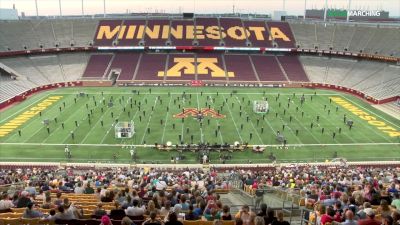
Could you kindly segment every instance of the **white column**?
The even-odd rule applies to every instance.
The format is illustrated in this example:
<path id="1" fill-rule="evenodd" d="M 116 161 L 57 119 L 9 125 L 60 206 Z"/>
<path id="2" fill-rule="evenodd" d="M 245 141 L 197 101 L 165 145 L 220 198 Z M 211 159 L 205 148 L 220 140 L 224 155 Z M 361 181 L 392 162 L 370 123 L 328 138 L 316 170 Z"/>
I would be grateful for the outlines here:
<path id="1" fill-rule="evenodd" d="M 306 15 L 307 5 L 307 0 L 304 0 L 304 21 L 306 19 Z"/>
<path id="2" fill-rule="evenodd" d="M 104 19 L 106 16 L 106 0 L 103 0 L 103 5 Z"/>
<path id="3" fill-rule="evenodd" d="M 59 10 L 60 18 L 62 15 L 62 11 L 61 0 L 59 0 Z"/>
<path id="4" fill-rule="evenodd" d="M 38 5 L 37 0 L 35 0 L 36 12 L 36 16 L 39 17 L 38 12 Z"/>
<path id="5" fill-rule="evenodd" d="M 325 0 L 325 5 L 324 9 L 325 7 L 324 12 L 324 23 L 326 21 L 327 15 L 327 9 L 328 11 L 327 6 L 328 8 L 327 4 L 327 0 Z"/>
<path id="6" fill-rule="evenodd" d="M 84 17 L 84 0 L 81 0 L 81 7 L 82 17 Z"/>
<path id="7" fill-rule="evenodd" d="M 351 9 L 351 0 L 348 0 L 347 15 L 346 21 L 349 22 L 349 13 Z"/>

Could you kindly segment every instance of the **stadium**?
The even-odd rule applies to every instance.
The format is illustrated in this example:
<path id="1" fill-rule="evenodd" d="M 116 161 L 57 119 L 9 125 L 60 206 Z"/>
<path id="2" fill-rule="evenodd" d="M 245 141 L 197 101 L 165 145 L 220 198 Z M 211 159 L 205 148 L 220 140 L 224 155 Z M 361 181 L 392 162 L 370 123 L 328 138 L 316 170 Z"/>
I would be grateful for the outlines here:
<path id="1" fill-rule="evenodd" d="M 293 224 L 326 224 L 310 218 L 319 215 L 319 206 L 334 206 L 339 201 L 344 211 L 350 205 L 367 208 L 364 203 L 372 205 L 376 219 L 386 225 L 399 224 L 398 214 L 390 214 L 393 223 L 387 223 L 382 207 L 383 199 L 395 206 L 390 210 L 397 213 L 395 193 L 400 192 L 399 168 L 400 154 L 400 18 L 390 14 L 397 3 L 387 3 L 382 10 L 355 10 L 351 0 L 338 2 L 345 4 L 346 9 L 331 8 L 326 1 L 314 1 L 321 8 L 309 7 L 304 0 L 304 11 L 297 14 L 284 9 L 297 6 L 294 1 L 282 0 L 283 8 L 270 13 L 240 13 L 236 7 L 253 7 L 239 0 L 233 2 L 215 1 L 215 8 L 225 4 L 232 8 L 232 12 L 206 11 L 201 14 L 201 3 L 193 1 L 193 8 L 181 13 L 184 3 L 176 2 L 179 12 L 169 10 L 168 5 L 158 5 L 162 12 L 113 13 L 106 9 L 106 0 L 97 2 L 103 9 L 92 14 L 85 14 L 84 1 L 75 4 L 52 1 L 55 7 L 48 16 L 40 15 L 37 1 L 29 1 L 36 5 L 36 13 L 17 12 L 18 2 L 6 0 L 13 3 L 13 9 L 0 9 L 0 192 L 0 224 L 145 224 L 149 223 L 218 224 L 240 224 L 239 218 L 247 225 L 274 225 L 288 221 Z M 365 195 L 356 203 L 342 198 L 354 194 L 359 187 L 366 190 L 371 187 L 381 194 L 374 199 Z M 67 15 L 61 11 L 69 5 L 82 4 L 82 15 Z M 222 221 L 214 216 L 226 213 L 223 206 L 229 206 L 233 219 Z M 195 221 L 188 221 L 192 211 L 187 205 L 193 205 L 201 211 Z M 140 216 L 129 211 L 139 208 L 133 199 L 138 192 L 142 194 L 137 198 L 143 212 Z M 347 221 L 348 215 L 341 211 L 339 219 L 328 221 L 328 225 Z M 112 210 L 122 210 L 127 217 L 112 217 Z M 167 214 L 160 213 L 166 206 L 167 200 L 172 208 Z M 265 8 L 274 3 L 250 1 Z M 44 208 L 47 198 L 56 204 Z M 250 222 L 242 213 L 249 211 Z M 265 214 L 271 210 L 276 217 Z M 172 213 L 179 221 L 169 218 Z M 97 215 L 103 208 L 105 213 Z M 202 209 L 200 202 L 206 203 Z"/>

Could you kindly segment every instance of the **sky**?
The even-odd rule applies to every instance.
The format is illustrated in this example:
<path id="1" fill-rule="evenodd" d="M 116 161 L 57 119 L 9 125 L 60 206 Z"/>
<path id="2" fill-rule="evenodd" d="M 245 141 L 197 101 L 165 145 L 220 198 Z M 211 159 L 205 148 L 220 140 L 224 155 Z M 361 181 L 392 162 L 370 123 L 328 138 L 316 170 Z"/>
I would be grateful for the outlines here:
<path id="1" fill-rule="evenodd" d="M 308 9 L 312 8 L 317 9 L 323 8 L 325 0 L 106 0 L 106 13 L 138 13 L 153 12 L 176 13 L 186 12 L 205 13 L 232 13 L 233 11 L 237 13 L 248 13 L 271 14 L 276 11 L 285 9 L 289 15 L 304 15 L 304 10 L 305 2 Z M 82 15 L 82 0 L 37 0 L 39 15 L 46 16 L 59 15 L 59 1 L 61 1 L 62 11 L 63 15 Z M 391 17 L 400 17 L 400 0 L 351 0 L 351 9 L 378 10 L 382 10 L 389 11 Z M 0 8 L 12 8 L 14 3 L 18 13 L 24 12 L 28 16 L 32 16 L 36 15 L 35 0 L 0 0 Z M 83 0 L 83 4 L 84 14 L 103 14 L 103 0 Z M 328 7 L 347 9 L 348 0 L 328 0 Z"/>

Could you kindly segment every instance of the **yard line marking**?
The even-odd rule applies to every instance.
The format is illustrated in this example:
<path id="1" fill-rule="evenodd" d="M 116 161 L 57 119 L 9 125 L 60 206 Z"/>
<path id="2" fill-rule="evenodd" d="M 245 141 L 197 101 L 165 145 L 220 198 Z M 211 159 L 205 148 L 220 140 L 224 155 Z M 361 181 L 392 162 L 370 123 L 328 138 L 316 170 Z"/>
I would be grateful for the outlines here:
<path id="1" fill-rule="evenodd" d="M 116 126 L 115 125 L 111 125 L 111 126 L 107 131 L 103 137 L 101 141 L 102 144 L 109 133 L 112 128 Z M 123 110 L 120 110 L 122 111 L 118 114 L 117 119 L 119 119 L 119 118 L 123 112 Z M 127 106 L 129 102 L 129 98 L 128 98 L 125 105 L 123 106 L 125 107 Z M 144 95 L 140 102 L 143 102 L 144 98 L 145 100 L 146 95 Z M 137 110 L 132 120 L 135 118 L 139 110 Z M 121 142 L 122 144 L 122 139 Z"/>
<path id="2" fill-rule="evenodd" d="M 265 121 L 270 128 L 271 128 L 275 135 L 276 134 L 277 134 L 276 130 L 274 130 L 272 126 L 269 122 L 267 118 L 264 118 L 264 123 Z M 298 143 L 302 143 L 302 142 L 295 134 L 290 126 L 288 126 L 288 130 L 289 128 L 295 138 L 298 140 Z M 278 112 L 278 114 L 278 116 L 282 123 L 284 123 L 283 119 L 282 118 Z M 274 110 L 273 107 L 268 108 L 272 110 L 275 112 L 277 112 L 277 111 Z M 247 97 L 250 101 L 251 100 L 253 99 L 249 99 L 251 98 L 247 95 Z"/>
<path id="3" fill-rule="evenodd" d="M 146 135 L 148 127 L 152 117 L 154 111 L 155 110 L 151 111 L 146 127 L 143 133 L 143 135 L 142 139 L 140 143 L 144 144 L 143 143 L 144 139 Z M 156 106 L 158 98 L 156 97 L 155 101 L 154 102 L 154 107 Z"/>
<path id="4" fill-rule="evenodd" d="M 243 138 L 241 136 L 235 121 L 231 110 L 230 109 L 229 105 L 227 103 L 227 107 L 230 114 L 231 115 L 231 119 L 233 122 L 238 135 L 241 141 L 242 144 L 243 142 Z M 223 93 L 224 98 L 223 101 L 225 101 L 225 96 Z"/>
<path id="5" fill-rule="evenodd" d="M 238 92 L 237 95 L 260 95 L 260 93 L 258 92 Z M 291 95 L 293 95 L 289 93 L 269 92 L 264 93 L 267 95 L 275 95 L 279 94 L 282 96 Z M 104 92 L 102 93 L 106 95 L 116 94 L 123 95 L 130 94 L 127 92 Z M 166 95 L 169 93 L 165 92 L 151 92 L 153 93 L 146 92 L 142 92 L 139 94 L 143 94 L 145 95 L 149 94 Z M 336 96 L 340 96 L 342 94 L 336 93 L 319 93 L 318 95 Z M 57 92 L 57 94 L 74 95 L 77 93 L 63 92 Z M 218 94 L 225 95 L 229 95 L 232 93 L 230 92 L 218 92 Z M 180 95 L 183 93 L 181 92 L 170 92 L 171 96 L 172 94 L 176 95 Z M 204 92 L 202 93 L 208 95 L 212 94 L 216 94 L 216 92 Z M 98 94 L 100 93 L 96 91 L 92 92 L 89 91 L 88 94 Z M 197 92 L 184 92 L 187 94 L 195 94 L 199 92 Z M 305 93 L 304 95 L 308 96 L 309 95 L 314 95 L 314 93 Z"/>
<path id="6" fill-rule="evenodd" d="M 35 117 L 33 117 L 33 120 L 28 121 L 26 125 L 21 128 L 21 131 L 28 128 L 29 127 L 39 118 L 41 117 L 39 116 Z M 54 105 L 53 105 L 46 109 L 46 110 L 50 111 L 52 110 L 58 106 L 62 104 L 61 100 L 60 102 L 58 102 Z M 23 141 L 24 142 L 28 141 L 31 138 L 41 130 L 45 127 L 40 127 L 38 130 Z M 8 140 L 17 135 L 17 133 L 14 133 L 14 134 L 7 138 L 7 140 Z M 73 105 L 69 105 L 66 109 L 70 109 L 72 106 Z M 53 135 L 53 133 L 52 132 L 49 136 Z M 47 97 L 51 94 L 49 94 L 45 97 Z M 68 99 L 67 97 L 66 99 Z"/>
<path id="7" fill-rule="evenodd" d="M 395 124 L 390 121 L 387 120 L 381 116 L 362 106 L 357 103 L 356 103 L 353 101 L 341 95 L 341 97 L 342 97 L 348 101 L 351 102 L 359 107 L 380 118 L 386 122 L 400 129 L 400 126 Z"/>
<path id="8" fill-rule="evenodd" d="M 164 143 L 164 139 L 166 127 L 167 125 L 168 119 L 169 109 L 166 114 L 164 125 L 162 137 L 161 142 L 162 145 Z M 170 95 L 170 99 L 168 104 L 168 108 L 170 108 L 170 104 L 172 100 L 172 95 Z"/>
<path id="9" fill-rule="evenodd" d="M 35 101 L 31 104 L 17 111 L 11 115 L 1 120 L 0 123 L 2 123 L 6 121 L 10 118 L 14 116 L 16 115 L 14 114 L 18 114 L 22 111 L 26 111 L 26 109 L 31 107 L 31 106 L 36 104 L 38 102 L 44 99 L 45 98 L 47 98 L 50 94 L 49 92 L 48 94 L 39 99 Z"/>
<path id="10" fill-rule="evenodd" d="M 221 140 L 221 144 L 223 144 L 224 143 L 222 134 L 221 130 L 217 131 L 219 132 L 219 135 Z M 216 105 L 214 104 L 212 96 L 209 96 L 209 100 L 214 107 Z M 221 125 L 219 123 L 219 119 L 216 118 L 216 119 L 217 126 Z"/>
<path id="11" fill-rule="evenodd" d="M 87 117 L 83 117 L 83 118 L 79 120 L 80 124 L 79 122 L 77 127 L 76 125 L 73 130 L 74 134 L 77 129 L 78 129 L 81 122 L 85 121 Z M 73 114 L 74 116 L 77 112 L 81 112 L 80 110 L 76 110 L 71 116 L 70 115 L 66 121 L 65 119 L 65 122 L 70 120 L 70 119 L 74 118 Z M 71 134 L 69 132 L 63 140 L 62 143 L 65 143 L 70 137 Z M 83 107 L 84 105 L 85 107 L 84 103 L 83 105 L 79 107 L 79 109 Z M 90 101 L 89 99 L 88 101 Z"/>
<path id="12" fill-rule="evenodd" d="M 92 129 L 94 129 L 100 121 L 101 121 L 111 108 L 112 107 L 108 107 L 108 108 L 101 116 L 97 121 L 90 129 L 87 133 L 84 138 L 81 142 L 82 143 L 84 143 L 89 136 L 90 132 L 91 134 Z M 101 104 L 100 102 L 99 105 Z M 97 105 L 96 108 L 98 107 Z"/>
<path id="13" fill-rule="evenodd" d="M 287 146 L 299 147 L 316 146 L 360 146 L 393 145 L 397 146 L 396 145 L 400 146 L 400 143 L 389 142 L 384 142 L 382 143 L 329 143 L 323 144 L 325 143 L 311 144 L 287 144 Z M 8 143 L 0 142 L 0 145 L 11 145 L 32 146 L 65 146 L 65 144 L 61 143 L 62 144 L 50 143 Z M 99 147 L 128 147 L 133 145 L 127 144 L 67 144 L 70 146 L 89 146 L 94 147 L 92 146 Z M 253 144 L 253 145 L 269 147 L 279 147 L 282 145 L 280 144 L 269 144 L 265 145 L 257 144 Z M 132 146 L 139 147 L 151 148 L 155 147 L 155 145 L 141 144 L 137 144 L 139 145 L 134 145 Z"/>
<path id="14" fill-rule="evenodd" d="M 203 137 L 203 131 L 201 126 L 200 125 L 200 130 L 201 140 L 200 138 L 201 142 L 202 144 L 204 142 Z M 197 99 L 198 110 L 200 110 L 200 105 L 198 96 L 198 92 L 196 95 Z"/>
<path id="15" fill-rule="evenodd" d="M 333 127 L 337 127 L 336 128 L 338 127 L 334 124 L 336 123 L 333 123 L 331 119 L 330 120 L 328 116 L 328 119 L 323 112 L 323 118 L 325 118 L 329 123 L 333 125 Z M 356 140 L 346 133 L 343 134 L 346 136 L 354 142 L 356 142 Z M 367 139 L 369 139 L 372 143 L 373 141 L 367 136 L 365 136 L 363 132 L 361 132 L 363 136 L 367 137 Z M 324 105 L 317 100 L 317 103 L 315 104 L 321 104 L 322 107 Z M 309 106 L 307 105 L 309 104 L 305 104 L 306 105 L 305 107 Z M 338 143 L 338 140 L 337 142 L 335 138 L 334 140 Z M 294 103 L 296 106 L 298 105 Z M 336 130 L 335 131 L 336 133 Z"/>
<path id="16" fill-rule="evenodd" d="M 255 127 L 252 121 L 251 120 L 250 118 L 250 123 L 252 126 L 258 137 L 262 144 L 264 144 L 262 138 L 261 140 L 261 135 L 260 137 L 259 133 Z M 239 104 L 239 105 L 243 106 L 241 103 L 241 102 L 237 96 L 235 96 L 236 99 Z M 249 115 L 246 110 L 243 110 L 244 114 L 245 113 L 248 117 Z M 227 104 L 227 105 L 229 109 L 229 104 Z"/>

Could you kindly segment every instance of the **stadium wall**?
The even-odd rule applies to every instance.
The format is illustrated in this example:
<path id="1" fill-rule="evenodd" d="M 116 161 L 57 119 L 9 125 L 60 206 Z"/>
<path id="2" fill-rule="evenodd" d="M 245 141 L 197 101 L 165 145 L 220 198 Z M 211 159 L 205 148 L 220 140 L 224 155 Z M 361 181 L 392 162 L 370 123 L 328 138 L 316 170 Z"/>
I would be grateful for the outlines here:
<path id="1" fill-rule="evenodd" d="M 62 87 L 71 87 L 82 86 L 83 83 L 80 81 L 75 81 L 73 82 L 57 83 L 53 84 L 40 86 L 29 90 L 24 92 L 5 101 L 0 103 L 0 110 L 1 110 L 15 103 L 21 102 L 25 100 L 29 96 L 42 91 L 54 89 Z"/>

